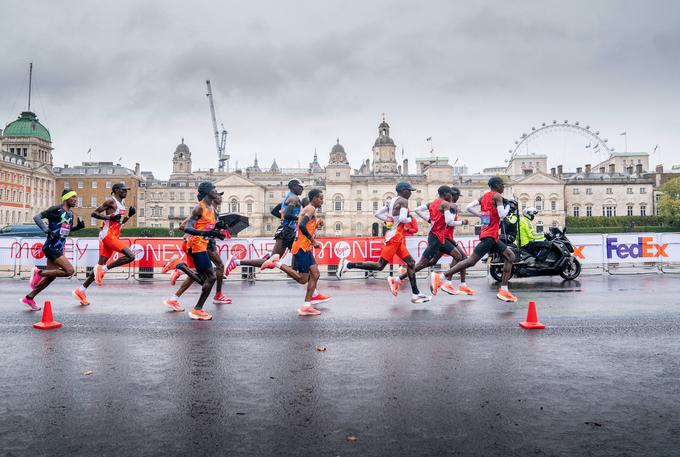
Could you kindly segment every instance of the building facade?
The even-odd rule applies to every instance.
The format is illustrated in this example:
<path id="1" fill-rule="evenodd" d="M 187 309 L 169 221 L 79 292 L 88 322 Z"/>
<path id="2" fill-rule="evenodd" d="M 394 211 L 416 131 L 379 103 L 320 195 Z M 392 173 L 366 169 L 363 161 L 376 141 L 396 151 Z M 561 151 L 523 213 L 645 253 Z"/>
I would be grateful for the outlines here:
<path id="1" fill-rule="evenodd" d="M 85 162 L 75 166 L 54 167 L 54 171 L 56 183 L 56 192 L 58 196 L 67 187 L 78 192 L 78 204 L 74 211 L 75 215 L 83 219 L 87 227 L 95 227 L 102 222 L 91 217 L 91 213 L 103 203 L 105 199 L 111 196 L 111 187 L 118 182 L 124 182 L 130 189 L 125 200 L 125 205 L 139 207 L 139 191 L 142 178 L 138 163 L 133 170 L 112 162 Z M 125 226 L 139 226 L 139 219 L 135 217 Z"/>
<path id="2" fill-rule="evenodd" d="M 53 148 L 50 133 L 33 112 L 25 111 L 15 120 L 9 123 L 0 132 L 0 226 L 31 222 L 34 215 L 55 203 L 55 178 L 52 169 L 53 161 L 52 152 Z"/>

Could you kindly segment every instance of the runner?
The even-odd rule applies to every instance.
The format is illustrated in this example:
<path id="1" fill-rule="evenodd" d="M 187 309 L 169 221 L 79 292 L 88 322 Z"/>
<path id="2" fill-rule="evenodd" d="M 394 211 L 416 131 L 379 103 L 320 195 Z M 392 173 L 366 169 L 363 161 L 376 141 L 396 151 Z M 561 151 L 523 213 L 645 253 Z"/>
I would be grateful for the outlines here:
<path id="1" fill-rule="evenodd" d="M 414 210 L 416 214 L 432 224 L 428 236 L 428 244 L 415 268 L 416 273 L 425 268 L 436 265 L 444 253 L 452 257 L 450 267 L 453 267 L 456 263 L 465 259 L 466 255 L 454 239 L 454 226 L 468 225 L 468 219 L 458 221 L 458 210 L 455 204 L 460 196 L 460 191 L 457 187 L 441 186 L 438 190 L 439 197 L 428 204 L 422 205 Z M 446 281 L 441 285 L 441 289 L 452 295 L 462 294 L 473 295 L 477 292 L 468 287 L 465 281 L 465 269 L 460 272 L 461 282 L 460 289 L 456 289 L 451 280 L 452 275 L 448 275 Z M 400 267 L 399 284 L 407 277 L 406 268 Z"/>
<path id="2" fill-rule="evenodd" d="M 209 239 L 207 250 L 210 259 L 215 266 L 216 282 L 216 292 L 213 298 L 213 304 L 228 304 L 232 303 L 232 299 L 223 295 L 222 291 L 223 279 L 234 269 L 236 265 L 232 256 L 228 257 L 227 264 L 230 268 L 225 271 L 225 265 L 222 261 L 216 244 L 214 239 Z M 179 299 L 183 294 L 194 282 L 194 281 L 189 275 L 177 291 L 171 298 L 164 300 L 164 304 L 175 311 L 180 312 L 185 310 L 180 304 Z M 193 269 L 194 265 L 188 252 L 186 235 L 183 244 L 183 250 L 187 255 L 188 267 Z M 171 276 L 171 283 L 173 286 L 181 274 L 181 270 L 175 269 Z M 217 211 L 222 201 L 222 195 L 218 194 L 213 203 L 213 208 Z M 190 217 L 188 217 L 178 226 L 183 232 Z M 222 235 L 226 236 L 223 230 Z"/>
<path id="3" fill-rule="evenodd" d="M 90 305 L 85 292 L 93 282 L 101 286 L 106 272 L 114 268 L 128 264 L 135 260 L 135 255 L 125 242 L 119 239 L 122 225 L 129 221 L 136 213 L 136 209 L 132 206 L 127 210 L 128 214 L 125 216 L 126 207 L 123 202 L 129 189 L 122 181 L 112 186 L 111 197 L 107 198 L 91 215 L 90 217 L 104 221 L 99 234 L 99 258 L 98 263 L 81 286 L 74 290 L 72 294 L 83 306 Z M 122 254 L 116 261 L 106 264 L 115 251 Z"/>
<path id="4" fill-rule="evenodd" d="M 504 260 L 503 272 L 501 286 L 496 297 L 507 302 L 516 302 L 518 298 L 509 292 L 508 285 L 509 279 L 515 257 L 513 251 L 506 246 L 499 238 L 500 221 L 508 215 L 514 203 L 505 201 L 502 196 L 505 184 L 500 177 L 493 177 L 487 182 L 490 190 L 479 199 L 473 201 L 465 208 L 468 212 L 479 217 L 482 228 L 479 236 L 480 240 L 470 257 L 458 263 L 446 272 L 438 274 L 433 273 L 430 277 L 430 283 L 434 294 L 448 275 L 452 275 L 473 266 L 484 256 L 496 252 L 502 253 Z M 481 211 L 476 210 L 477 205 L 481 207 Z"/>
<path id="5" fill-rule="evenodd" d="M 301 208 L 305 206 L 301 202 L 300 197 L 304 189 L 299 180 L 294 179 L 288 182 L 289 192 L 283 197 L 282 202 L 273 209 L 271 214 L 281 219 L 281 223 L 275 233 L 275 244 L 270 255 L 261 259 L 245 260 L 235 259 L 235 265 L 258 267 L 263 269 L 263 264 L 270 259 L 275 263 L 285 256 L 286 251 L 291 250 L 295 239 L 298 220 Z M 318 304 L 327 302 L 332 298 L 322 294 L 316 289 L 312 298 L 312 304 Z"/>
<path id="6" fill-rule="evenodd" d="M 77 224 L 73 224 L 74 217 L 72 209 L 77 205 L 77 193 L 70 189 L 64 189 L 61 196 L 62 204 L 53 206 L 46 210 L 36 215 L 33 219 L 38 227 L 46 234 L 47 238 L 43 245 L 42 250 L 47 260 L 46 269 L 41 270 L 35 266 L 29 285 L 32 291 L 20 301 L 34 312 L 41 309 L 33 300 L 40 292 L 46 288 L 58 277 L 71 277 L 75 272 L 74 268 L 63 254 L 65 239 L 69 234 L 85 227 L 83 220 L 78 217 Z M 44 223 L 43 219 L 47 219 L 48 225 Z"/>
<path id="7" fill-rule="evenodd" d="M 203 310 L 203 306 L 209 295 L 215 282 L 215 271 L 207 251 L 210 239 L 218 238 L 223 239 L 224 235 L 214 227 L 218 218 L 213 208 L 214 202 L 224 193 L 218 193 L 213 183 L 205 181 L 198 186 L 198 195 L 199 203 L 193 210 L 183 231 L 190 236 L 187 243 L 189 256 L 195 265 L 196 271 L 192 270 L 185 262 L 180 262 L 180 255 L 173 255 L 161 272 L 166 273 L 173 269 L 179 269 L 196 282 L 202 285 L 202 290 L 196 305 L 188 314 L 191 319 L 202 320 L 211 320 L 213 316 Z"/>
<path id="8" fill-rule="evenodd" d="M 262 265 L 263 269 L 276 267 L 301 284 L 307 284 L 304 304 L 298 308 L 297 313 L 302 316 L 316 316 L 322 313 L 313 306 L 312 300 L 320 274 L 314 258 L 313 250 L 322 246 L 315 239 L 316 229 L 323 227 L 323 220 L 318 220 L 316 216 L 317 209 L 323 205 L 323 192 L 318 189 L 312 189 L 309 193 L 310 204 L 304 207 L 300 213 L 297 228 L 297 235 L 291 250 L 297 270 L 281 263 L 279 259 L 273 256 L 266 260 Z"/>
<path id="9" fill-rule="evenodd" d="M 412 290 L 411 303 L 422 303 L 430 301 L 431 297 L 421 293 L 417 286 L 415 272 L 415 261 L 407 249 L 404 234 L 404 224 L 409 223 L 411 219 L 408 209 L 408 200 L 414 190 L 408 182 L 399 182 L 396 187 L 398 197 L 392 200 L 388 206 L 378 211 L 375 216 L 386 223 L 388 230 L 385 236 L 385 242 L 378 262 L 349 262 L 342 258 L 338 265 L 336 275 L 340 279 L 348 269 L 358 269 L 370 271 L 382 271 L 387 264 L 391 262 L 395 255 L 406 263 L 407 273 Z M 390 276 L 388 280 L 391 291 L 396 297 L 400 282 L 397 277 Z"/>

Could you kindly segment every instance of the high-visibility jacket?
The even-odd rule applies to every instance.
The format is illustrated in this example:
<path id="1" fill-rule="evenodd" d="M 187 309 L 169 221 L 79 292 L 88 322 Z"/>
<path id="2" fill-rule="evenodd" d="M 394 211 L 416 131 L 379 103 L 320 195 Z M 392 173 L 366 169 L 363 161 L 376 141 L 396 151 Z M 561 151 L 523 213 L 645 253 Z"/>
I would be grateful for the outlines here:
<path id="1" fill-rule="evenodd" d="M 544 241 L 544 234 L 536 232 L 532 220 L 525 216 L 521 216 L 520 221 L 520 242 L 522 247 L 528 244 L 533 241 Z"/>

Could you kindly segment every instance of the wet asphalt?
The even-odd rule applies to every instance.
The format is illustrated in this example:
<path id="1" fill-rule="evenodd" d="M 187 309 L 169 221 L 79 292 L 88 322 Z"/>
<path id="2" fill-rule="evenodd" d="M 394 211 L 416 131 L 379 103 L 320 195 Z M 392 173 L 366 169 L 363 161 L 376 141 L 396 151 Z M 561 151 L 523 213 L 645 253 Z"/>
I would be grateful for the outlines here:
<path id="1" fill-rule="evenodd" d="M 511 305 L 495 299 L 495 284 L 480 277 L 468 281 L 479 293 L 472 297 L 439 295 L 426 305 L 412 305 L 406 292 L 393 299 L 384 280 L 322 281 L 322 291 L 333 296 L 318 318 L 302 318 L 294 314 L 304 291 L 290 281 L 228 282 L 225 292 L 235 300 L 231 305 L 207 305 L 215 320 L 199 323 L 165 308 L 160 301 L 173 290 L 169 285 L 114 281 L 90 288 L 91 307 L 80 307 L 69 294 L 78 282 L 59 280 L 39 298 L 52 300 L 56 319 L 65 325 L 60 330 L 38 331 L 31 326 L 41 315 L 26 311 L 17 301 L 28 288 L 27 281 L 0 280 L 0 441 L 2 456 L 144 456 L 217 455 L 290 456 L 680 456 L 680 276 L 654 274 L 631 276 L 585 276 L 569 283 L 554 279 L 518 280 L 512 286 L 520 301 Z M 525 317 L 528 300 L 535 300 L 546 330 L 528 331 L 517 326 Z M 194 290 L 183 300 L 186 307 L 198 296 Z"/>

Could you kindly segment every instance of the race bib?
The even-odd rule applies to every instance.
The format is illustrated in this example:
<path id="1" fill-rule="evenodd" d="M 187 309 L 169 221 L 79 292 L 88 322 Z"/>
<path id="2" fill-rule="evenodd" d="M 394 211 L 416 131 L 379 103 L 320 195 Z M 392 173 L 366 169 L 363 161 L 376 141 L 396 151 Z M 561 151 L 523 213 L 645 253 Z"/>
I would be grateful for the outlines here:
<path id="1" fill-rule="evenodd" d="M 388 230 L 393 228 L 394 226 L 394 218 L 391 216 L 389 216 L 385 222 L 385 226 Z"/>
<path id="2" fill-rule="evenodd" d="M 69 223 L 66 222 L 61 224 L 59 233 L 61 237 L 65 237 L 69 235 L 71 227 L 70 223 Z"/>
<path id="3" fill-rule="evenodd" d="M 490 224 L 490 216 L 489 212 L 485 211 L 482 211 L 480 217 L 480 225 L 485 226 L 489 226 Z"/>

